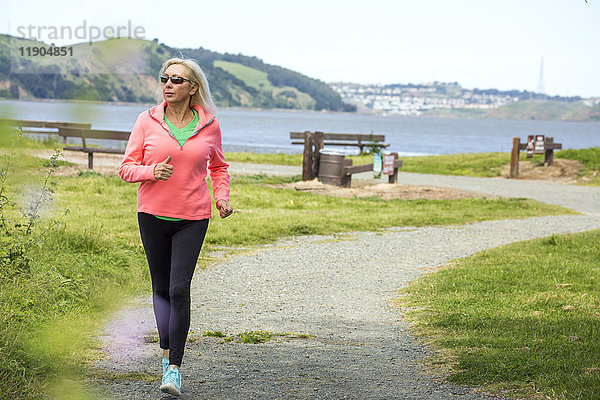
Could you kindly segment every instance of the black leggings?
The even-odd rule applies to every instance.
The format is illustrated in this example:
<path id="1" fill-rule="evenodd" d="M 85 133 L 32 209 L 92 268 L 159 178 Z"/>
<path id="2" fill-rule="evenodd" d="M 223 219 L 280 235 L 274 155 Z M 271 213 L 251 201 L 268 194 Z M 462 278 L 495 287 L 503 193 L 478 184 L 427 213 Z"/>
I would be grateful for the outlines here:
<path id="1" fill-rule="evenodd" d="M 181 366 L 186 341 L 190 324 L 190 288 L 193 275 L 199 254 L 208 226 L 208 219 L 200 220 L 168 221 L 159 219 L 152 215 L 139 212 L 138 219 L 141 236 L 150 270 L 153 292 L 153 304 L 160 342 L 160 348 L 169 350 L 169 363 Z"/>

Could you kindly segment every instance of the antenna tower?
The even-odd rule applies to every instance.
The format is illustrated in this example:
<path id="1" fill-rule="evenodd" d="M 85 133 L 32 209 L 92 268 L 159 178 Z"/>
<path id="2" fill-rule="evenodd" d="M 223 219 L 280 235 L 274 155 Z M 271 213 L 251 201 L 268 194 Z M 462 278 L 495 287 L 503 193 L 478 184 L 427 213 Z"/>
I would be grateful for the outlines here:
<path id="1" fill-rule="evenodd" d="M 539 79 L 537 87 L 537 93 L 542 94 L 543 94 L 545 90 L 544 85 L 543 72 L 544 68 L 544 60 L 542 56 L 541 61 L 541 63 Z"/>

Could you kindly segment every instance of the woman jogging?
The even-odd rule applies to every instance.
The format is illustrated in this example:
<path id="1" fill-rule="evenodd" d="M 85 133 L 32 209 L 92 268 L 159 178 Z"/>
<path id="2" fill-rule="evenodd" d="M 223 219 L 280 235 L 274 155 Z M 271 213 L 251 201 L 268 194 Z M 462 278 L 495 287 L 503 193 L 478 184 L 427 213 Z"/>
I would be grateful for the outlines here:
<path id="1" fill-rule="evenodd" d="M 214 199 L 222 219 L 234 212 L 229 203 L 229 177 L 222 149 L 219 124 L 213 114 L 215 109 L 206 78 L 198 64 L 190 60 L 174 58 L 164 63 L 159 74 L 157 93 L 159 104 L 140 114 L 132 130 L 119 173 L 120 177 L 127 182 L 141 182 L 137 194 L 137 208 L 140 233 L 150 270 L 153 293 L 153 305 L 163 356 L 162 360 L 163 374 L 160 390 L 177 396 L 181 394 L 181 381 L 180 368 L 190 323 L 190 284 L 211 216 L 211 200 L 206 180 L 208 168 L 212 182 Z"/>

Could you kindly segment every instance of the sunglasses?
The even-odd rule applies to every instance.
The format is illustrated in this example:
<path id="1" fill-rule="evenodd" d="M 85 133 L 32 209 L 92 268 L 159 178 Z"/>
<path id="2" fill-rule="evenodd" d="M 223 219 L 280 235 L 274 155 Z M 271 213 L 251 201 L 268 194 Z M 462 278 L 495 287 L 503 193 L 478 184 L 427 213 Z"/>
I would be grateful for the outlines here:
<path id="1" fill-rule="evenodd" d="M 185 81 L 192 83 L 192 81 L 188 79 L 182 77 L 174 76 L 160 76 L 160 82 L 163 83 L 167 83 L 169 79 L 171 80 L 172 84 L 181 84 Z"/>

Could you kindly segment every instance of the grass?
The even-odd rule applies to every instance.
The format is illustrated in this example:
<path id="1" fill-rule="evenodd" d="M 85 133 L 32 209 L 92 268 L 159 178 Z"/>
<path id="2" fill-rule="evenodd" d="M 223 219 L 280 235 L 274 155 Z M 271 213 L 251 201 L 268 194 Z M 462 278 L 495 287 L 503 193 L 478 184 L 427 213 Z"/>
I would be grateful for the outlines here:
<path id="1" fill-rule="evenodd" d="M 266 154 L 246 152 L 230 152 L 225 154 L 226 160 L 236 162 L 243 162 L 261 164 L 296 166 L 301 167 L 303 162 L 303 154 L 290 154 L 278 153 Z M 353 160 L 353 165 L 373 163 L 373 154 L 364 154 L 362 155 L 353 155 L 347 156 Z"/>
<path id="2" fill-rule="evenodd" d="M 220 60 L 216 60 L 213 65 L 230 73 L 243 81 L 246 85 L 254 88 L 258 90 L 266 90 L 274 88 L 268 79 L 268 73 L 237 63 Z"/>
<path id="3" fill-rule="evenodd" d="M 600 399 L 600 277 L 600 230 L 580 234 L 564 235 L 517 243 L 489 250 L 456 262 L 450 266 L 416 281 L 403 291 L 402 305 L 411 309 L 407 315 L 414 324 L 417 333 L 441 350 L 432 362 L 450 370 L 449 380 L 454 383 L 481 386 L 486 389 L 517 397 L 564 399 Z"/>
<path id="4" fill-rule="evenodd" d="M 0 380 L 4 383 L 0 398 L 23 399 L 43 398 L 43 394 L 54 391 L 53 383 L 59 376 L 71 374 L 83 360 L 92 359 L 95 342 L 91 339 L 102 322 L 101 317 L 108 310 L 119 305 L 117 299 L 124 293 L 136 293 L 148 288 L 148 276 L 143 266 L 144 254 L 140 247 L 129 244 L 116 237 L 110 237 L 92 220 L 80 221 L 76 226 L 65 224 L 72 216 L 60 217 L 64 209 L 54 203 L 54 209 L 46 210 L 46 221 L 34 226 L 27 249 L 22 258 L 21 268 L 16 269 L 4 264 L 0 270 Z M 7 188 L 10 193 L 22 184 L 23 175 L 31 175 L 31 165 L 38 165 L 23 155 Z M 4 245 L 16 239 L 13 235 L 23 231 L 11 231 L 3 229 L 0 235 Z M 15 210 L 8 210 L 5 205 L 4 217 L 19 225 L 21 217 Z M 50 216 L 58 218 L 56 223 L 47 220 Z M 4 252 L 3 262 L 9 260 Z M 62 398 L 59 390 L 55 398 Z"/>
<path id="5" fill-rule="evenodd" d="M 221 331 L 205 331 L 203 334 L 203 336 L 209 337 L 213 337 L 222 338 L 226 337 L 227 335 Z"/>
<path id="6" fill-rule="evenodd" d="M 282 337 L 302 339 L 309 339 L 314 337 L 314 335 L 283 333 L 274 333 L 269 331 L 257 330 L 252 330 L 250 331 L 245 331 L 239 334 L 229 336 L 221 331 L 213 331 L 215 332 L 208 331 L 204 332 L 202 336 L 207 337 L 212 337 L 224 339 L 221 343 L 233 343 L 233 342 L 249 344 L 260 344 L 265 343 L 278 337 Z"/>
<path id="7" fill-rule="evenodd" d="M 311 234 L 330 234 L 340 232 L 374 230 L 397 226 L 417 226 L 467 223 L 490 219 L 521 218 L 542 215 L 555 215 L 569 213 L 566 209 L 556 206 L 546 205 L 527 199 L 473 199 L 451 200 L 393 200 L 387 201 L 376 198 L 346 199 L 296 191 L 292 189 L 277 189 L 264 185 L 291 181 L 290 177 L 268 177 L 256 175 L 232 177 L 231 203 L 236 210 L 234 217 L 224 220 L 212 218 L 205 242 L 207 251 L 212 246 L 244 246 L 271 243 L 281 237 Z M 59 209 L 69 206 L 71 210 L 69 220 L 70 229 L 82 233 L 90 229 L 110 240 L 118 238 L 129 245 L 140 246 L 135 207 L 137 185 L 125 184 L 117 176 L 88 176 L 84 177 L 59 177 L 55 203 Z M 93 206 L 100 203 L 101 207 Z"/>
<path id="8" fill-rule="evenodd" d="M 544 214 L 561 214 L 566 211 L 562 208 L 545 205 L 526 199 L 472 199 L 450 200 L 393 200 L 387 201 L 376 198 L 346 199 L 296 191 L 292 189 L 277 189 L 254 183 L 245 183 L 249 177 L 236 178 L 232 179 L 232 193 L 231 202 L 238 211 L 231 220 L 214 220 L 211 224 L 211 231 L 205 240 L 208 245 L 249 245 L 269 243 L 281 237 L 311 234 L 329 234 L 343 232 L 373 230 L 397 226 L 418 226 L 446 224 L 459 224 L 489 219 L 518 218 Z M 270 183 L 276 178 L 269 178 Z"/>
<path id="9" fill-rule="evenodd" d="M 54 390 L 58 376 L 69 376 L 95 357 L 95 342 L 91 339 L 111 309 L 124 299 L 138 293 L 148 293 L 150 286 L 145 258 L 139 237 L 135 207 L 137 186 L 123 182 L 117 177 L 94 174 L 55 177 L 53 201 L 36 233 L 36 242 L 29 255 L 32 261 L 30 269 L 16 273 L 2 266 L 0 284 L 0 375 L 5 393 L 10 393 L 11 399 L 37 399 Z M 199 263 L 202 268 L 211 263 L 210 250 L 226 247 L 232 251 L 241 247 L 273 242 L 282 237 L 294 235 L 323 234 L 361 230 L 375 230 L 395 226 L 421 226 L 435 224 L 459 224 L 490 219 L 515 218 L 569 213 L 565 209 L 524 199 L 480 199 L 428 201 L 418 200 L 343 199 L 269 187 L 264 184 L 290 181 L 298 178 L 232 177 L 232 204 L 236 209 L 235 215 L 226 220 L 212 219 Z M 10 189 L 15 190 L 25 178 L 35 177 L 44 163 L 24 157 L 19 179 L 11 184 Z M 61 216 L 67 207 L 71 211 L 57 224 L 50 223 L 48 218 Z M 69 398 L 67 394 L 56 393 L 56 398 Z"/>
<path id="10" fill-rule="evenodd" d="M 274 338 L 275 335 L 271 332 L 263 331 L 245 331 L 239 335 L 239 342 L 242 343 L 253 344 L 257 344 L 264 343 Z"/>
<path id="11" fill-rule="evenodd" d="M 600 147 L 594 147 L 592 148 L 573 150 L 573 149 L 558 151 L 556 154 L 556 158 L 575 160 L 579 161 L 584 165 L 584 169 L 579 172 L 579 176 L 593 176 L 587 184 L 596 185 L 600 185 Z"/>
<path id="12" fill-rule="evenodd" d="M 600 147 L 595 147 L 591 148 L 575 150 L 575 149 L 557 151 L 556 158 L 570 159 L 579 161 L 584 164 L 587 169 L 594 170 L 600 170 Z"/>
<path id="13" fill-rule="evenodd" d="M 510 163 L 510 153 L 464 153 L 458 154 L 410 157 L 401 157 L 404 163 L 399 172 L 482 177 L 495 177 L 500 176 L 504 167 Z M 561 150 L 555 152 L 555 158 L 580 161 L 585 167 L 579 172 L 579 177 L 593 176 L 586 184 L 600 185 L 600 147 L 593 148 Z M 229 161 L 247 162 L 251 163 L 302 166 L 302 154 L 265 154 L 243 153 L 227 153 L 226 156 Z M 354 165 L 373 163 L 373 155 L 350 156 Z M 521 162 L 530 161 L 537 163 L 543 163 L 544 155 L 536 155 L 531 159 L 527 159 L 525 152 L 521 152 L 520 157 Z"/>
<path id="14" fill-rule="evenodd" d="M 458 153 L 460 154 L 408 157 L 401 157 L 405 163 L 399 172 L 484 177 L 495 177 L 500 176 L 504 167 L 510 164 L 510 153 Z M 584 166 L 577 176 L 583 177 L 589 176 L 588 185 L 600 185 L 600 147 L 594 147 L 583 149 L 571 149 L 555 151 L 555 158 L 580 161 Z M 227 161 L 277 165 L 302 166 L 303 154 L 286 154 L 280 153 L 264 154 L 245 152 L 231 152 L 226 154 Z M 48 138 L 41 142 L 31 139 L 27 139 L 27 146 L 33 148 L 54 148 L 58 143 L 56 138 Z M 370 154 L 349 156 L 353 161 L 353 165 L 372 163 L 374 157 Z M 531 159 L 527 159 L 525 152 L 520 152 L 520 162 L 531 161 L 535 163 L 543 163 L 544 155 L 536 155 Z M 46 163 L 48 162 L 37 158 L 37 163 Z"/>
<path id="15" fill-rule="evenodd" d="M 399 172 L 408 172 L 432 174 L 474 176 L 489 177 L 499 176 L 503 167 L 510 162 L 510 154 L 504 153 L 466 153 L 464 154 L 440 155 L 434 156 L 400 157 L 405 162 Z M 244 162 L 264 164 L 302 166 L 303 154 L 260 154 L 244 152 L 240 153 L 226 153 L 227 161 Z M 354 165 L 373 163 L 373 155 L 367 154 L 356 156 L 350 156 Z"/>
<path id="16" fill-rule="evenodd" d="M 486 177 L 493 177 L 500 176 L 502 170 L 505 165 L 510 163 L 510 154 L 504 153 L 467 153 L 463 154 L 457 154 L 434 156 L 406 157 L 402 157 L 404 162 L 400 172 L 407 172 L 431 174 L 452 175 Z"/>
<path id="17" fill-rule="evenodd" d="M 229 152 L 225 154 L 226 161 L 262 164 L 284 165 L 293 166 L 302 166 L 303 154 L 285 154 L 281 153 L 271 154 L 267 154 L 247 152 Z"/>

